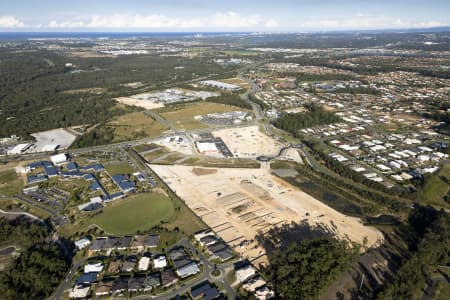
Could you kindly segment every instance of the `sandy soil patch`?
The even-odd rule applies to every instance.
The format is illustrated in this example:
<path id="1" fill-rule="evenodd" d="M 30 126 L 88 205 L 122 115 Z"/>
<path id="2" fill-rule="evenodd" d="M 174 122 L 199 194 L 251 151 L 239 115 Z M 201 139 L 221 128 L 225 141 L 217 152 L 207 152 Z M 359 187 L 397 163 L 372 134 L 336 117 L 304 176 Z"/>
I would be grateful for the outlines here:
<path id="1" fill-rule="evenodd" d="M 264 249 L 254 241 L 255 236 L 267 232 L 270 228 L 287 223 L 306 221 L 312 226 L 319 226 L 324 227 L 341 239 L 345 239 L 362 244 L 366 238 L 369 246 L 374 246 L 383 240 L 383 235 L 377 229 L 363 225 L 360 219 L 346 216 L 338 212 L 293 186 L 271 174 L 269 170 L 261 169 L 212 169 L 211 174 L 196 176 L 193 166 L 171 166 L 149 165 L 186 203 L 196 214 L 239 253 L 243 256 L 258 263 L 266 260 Z"/>
<path id="2" fill-rule="evenodd" d="M 59 149 L 66 149 L 76 140 L 76 135 L 70 133 L 64 129 L 60 128 L 61 129 L 56 129 L 47 131 L 39 132 L 31 134 L 36 140 L 35 145 L 30 152 L 38 152 L 47 151 L 44 146 L 55 145 L 59 145 Z"/>
<path id="3" fill-rule="evenodd" d="M 284 112 L 289 113 L 299 113 L 304 112 L 307 110 L 303 107 L 297 107 L 295 108 L 285 109 Z"/>
<path id="4" fill-rule="evenodd" d="M 113 58 L 117 56 L 107 54 L 99 53 L 101 52 L 87 51 L 75 51 L 71 52 L 67 52 L 68 55 L 73 56 L 84 58 L 104 58 L 106 57 Z"/>
<path id="5" fill-rule="evenodd" d="M 193 168 L 192 171 L 195 175 L 200 176 L 204 175 L 208 175 L 212 174 L 217 173 L 217 170 L 213 169 L 205 168 Z"/>
<path id="6" fill-rule="evenodd" d="M 93 88 L 75 89 L 63 91 L 63 93 L 68 94 L 88 93 L 95 94 L 102 94 L 106 92 L 108 90 L 105 88 L 95 87 L 97 88 Z"/>
<path id="7" fill-rule="evenodd" d="M 289 160 L 295 161 L 295 162 L 303 164 L 303 161 L 301 156 L 297 150 L 293 148 L 288 148 L 290 149 L 286 150 L 282 157 L 283 158 Z"/>
<path id="8" fill-rule="evenodd" d="M 223 129 L 212 132 L 214 136 L 219 137 L 223 140 L 235 157 L 248 158 L 254 158 L 261 155 L 271 156 L 277 154 L 282 146 L 281 144 L 259 131 L 258 125 L 239 128 Z"/>
<path id="9" fill-rule="evenodd" d="M 227 79 L 224 79 L 220 81 L 230 84 L 233 84 L 238 86 L 242 88 L 243 89 L 250 89 L 251 86 L 250 85 L 248 82 L 242 79 L 238 78 L 231 78 Z"/>
<path id="10" fill-rule="evenodd" d="M 173 151 L 188 155 L 196 154 L 195 153 L 191 140 L 184 136 L 173 136 L 162 139 L 158 140 L 154 142 L 155 144 L 163 146 L 167 148 L 171 151 Z"/>
<path id="11" fill-rule="evenodd" d="M 127 105 L 141 107 L 145 109 L 154 109 L 164 107 L 164 104 L 160 103 L 156 103 L 151 101 L 141 100 L 128 97 L 120 97 L 114 99 L 120 103 Z"/>
<path id="12" fill-rule="evenodd" d="M 139 81 L 137 82 L 133 82 L 122 84 L 122 86 L 124 86 L 132 88 L 139 88 L 145 86 L 145 84 Z"/>

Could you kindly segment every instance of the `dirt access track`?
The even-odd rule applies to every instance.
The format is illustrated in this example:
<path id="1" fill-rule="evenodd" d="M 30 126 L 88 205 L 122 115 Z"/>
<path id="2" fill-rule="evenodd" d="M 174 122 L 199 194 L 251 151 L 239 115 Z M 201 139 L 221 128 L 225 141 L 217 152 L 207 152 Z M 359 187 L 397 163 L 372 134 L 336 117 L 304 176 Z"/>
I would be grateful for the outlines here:
<path id="1" fill-rule="evenodd" d="M 254 237 L 259 234 L 264 233 L 274 226 L 306 220 L 311 226 L 323 226 L 339 238 L 363 244 L 365 238 L 369 247 L 378 245 L 383 239 L 383 235 L 375 228 L 363 225 L 360 219 L 343 215 L 295 187 L 270 173 L 268 169 L 206 168 L 203 172 L 199 167 L 183 166 L 149 165 L 192 210 L 226 242 L 244 257 L 257 264 L 268 262 L 263 249 L 254 241 Z"/>

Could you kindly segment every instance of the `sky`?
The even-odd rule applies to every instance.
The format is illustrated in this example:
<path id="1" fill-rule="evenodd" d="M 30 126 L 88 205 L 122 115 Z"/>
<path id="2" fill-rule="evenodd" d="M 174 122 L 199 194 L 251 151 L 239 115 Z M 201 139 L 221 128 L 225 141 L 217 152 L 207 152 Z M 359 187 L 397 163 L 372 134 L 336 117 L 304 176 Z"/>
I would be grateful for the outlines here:
<path id="1" fill-rule="evenodd" d="M 278 0 L 110 0 L 0 0 L 0 32 L 17 31 L 58 32 L 212 32 L 294 32 L 336 30 L 399 29 L 450 26 L 450 0 Z"/>

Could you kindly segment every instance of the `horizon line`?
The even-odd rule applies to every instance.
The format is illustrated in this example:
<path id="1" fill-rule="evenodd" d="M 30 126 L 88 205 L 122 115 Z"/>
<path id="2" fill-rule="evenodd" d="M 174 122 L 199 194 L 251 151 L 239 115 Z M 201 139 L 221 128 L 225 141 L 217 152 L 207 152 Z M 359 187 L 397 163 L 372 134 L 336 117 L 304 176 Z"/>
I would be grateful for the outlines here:
<path id="1" fill-rule="evenodd" d="M 346 29 L 342 28 L 330 29 L 325 29 L 281 30 L 278 31 L 274 30 L 263 30 L 241 31 L 221 31 L 223 30 L 215 31 L 177 31 L 175 30 L 159 31 L 101 31 L 103 30 L 95 31 L 33 31 L 22 30 L 18 31 L 0 31 L 0 34 L 74 34 L 79 33 L 88 34 L 92 34 L 96 33 L 101 34 L 109 34 L 113 33 L 118 34 L 159 34 L 163 33 L 189 34 L 285 34 L 308 33 L 321 33 L 344 32 L 371 32 L 376 31 L 380 32 L 387 31 L 401 31 L 442 30 L 442 29 L 450 31 L 450 25 L 443 25 L 445 26 L 427 27 L 420 27 L 390 28 L 352 28 Z"/>

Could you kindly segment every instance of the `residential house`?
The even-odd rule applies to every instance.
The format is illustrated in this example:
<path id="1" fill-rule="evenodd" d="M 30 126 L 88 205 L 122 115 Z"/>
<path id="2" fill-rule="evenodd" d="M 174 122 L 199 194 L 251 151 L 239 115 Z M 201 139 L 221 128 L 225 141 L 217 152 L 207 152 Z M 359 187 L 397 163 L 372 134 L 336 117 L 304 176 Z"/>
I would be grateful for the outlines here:
<path id="1" fill-rule="evenodd" d="M 111 287 L 111 293 L 114 294 L 119 294 L 124 292 L 127 291 L 128 287 L 128 284 L 130 280 L 130 277 L 126 276 L 122 276 L 115 279 Z"/>
<path id="2" fill-rule="evenodd" d="M 175 274 L 172 269 L 168 269 L 161 272 L 161 282 L 163 287 L 167 287 L 172 285 L 176 283 L 178 280 L 177 276 Z"/>
<path id="3" fill-rule="evenodd" d="M 154 235 L 149 235 L 145 241 L 145 246 L 149 248 L 156 248 L 158 245 L 160 237 L 160 235 L 156 234 L 152 234 Z"/>
<path id="4" fill-rule="evenodd" d="M 76 281 L 76 285 L 82 285 L 91 284 L 95 282 L 96 282 L 98 273 L 84 273 L 80 275 Z"/>
<path id="5" fill-rule="evenodd" d="M 140 236 L 135 236 L 132 242 L 131 243 L 130 248 L 140 252 L 145 250 L 145 242 L 147 237 L 142 235 L 138 235 Z"/>
<path id="6" fill-rule="evenodd" d="M 134 277 L 130 279 L 128 289 L 129 292 L 139 292 L 144 290 L 144 284 L 146 279 L 145 275 L 135 275 Z"/>
<path id="7" fill-rule="evenodd" d="M 153 265 L 155 269 L 162 269 L 166 267 L 167 265 L 167 260 L 165 256 L 163 255 L 157 255 L 153 260 Z"/>
<path id="8" fill-rule="evenodd" d="M 256 274 L 256 271 L 254 267 L 248 262 L 244 261 L 245 262 L 239 262 L 235 264 L 235 271 L 236 277 L 239 282 L 244 282 L 248 279 L 252 277 Z"/>
<path id="9" fill-rule="evenodd" d="M 69 294 L 69 298 L 72 299 L 83 299 L 87 298 L 90 294 L 91 290 L 91 287 L 88 285 L 76 285 L 70 290 Z"/>
<path id="10" fill-rule="evenodd" d="M 102 272 L 104 267 L 102 263 L 98 262 L 100 263 L 94 263 L 86 264 L 84 267 L 84 273 L 88 273 L 95 272 L 97 273 Z"/>
<path id="11" fill-rule="evenodd" d="M 150 258 L 145 256 L 141 257 L 138 263 L 138 270 L 141 271 L 147 271 L 149 267 L 150 262 Z"/>
<path id="12" fill-rule="evenodd" d="M 202 282 L 196 285 L 191 288 L 190 293 L 191 298 L 195 300 L 199 299 L 206 300 L 221 299 L 224 297 L 223 296 L 218 289 L 211 285 L 211 283 L 207 281 Z"/>
<path id="13" fill-rule="evenodd" d="M 115 274 L 120 272 L 122 265 L 122 261 L 118 260 L 114 260 L 116 261 L 111 261 L 108 267 L 107 272 L 110 273 Z"/>
<path id="14" fill-rule="evenodd" d="M 160 272 L 149 273 L 144 283 L 144 291 L 152 290 L 153 289 L 161 285 L 161 276 Z"/>
<path id="15" fill-rule="evenodd" d="M 95 291 L 95 295 L 98 296 L 103 296 L 110 295 L 111 293 L 112 286 L 114 282 L 114 278 L 104 278 L 103 280 L 98 283 Z"/>
<path id="16" fill-rule="evenodd" d="M 129 248 L 130 248 L 133 237 L 129 236 L 125 236 L 121 238 L 120 238 L 116 246 L 117 249 L 120 250 L 125 250 Z"/>
<path id="17" fill-rule="evenodd" d="M 83 238 L 74 242 L 75 245 L 78 250 L 81 250 L 87 247 L 91 244 L 91 242 L 88 238 L 84 237 L 86 238 Z"/>

